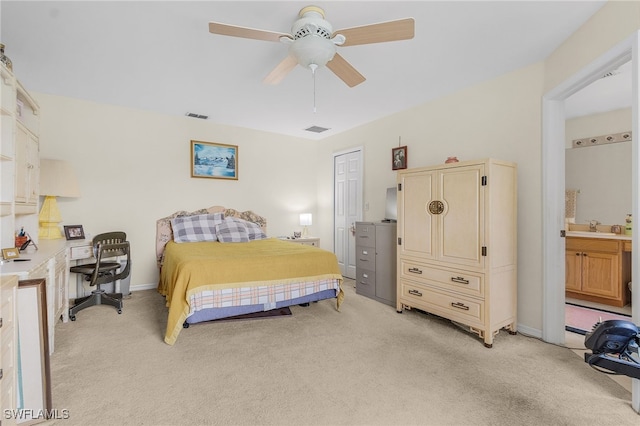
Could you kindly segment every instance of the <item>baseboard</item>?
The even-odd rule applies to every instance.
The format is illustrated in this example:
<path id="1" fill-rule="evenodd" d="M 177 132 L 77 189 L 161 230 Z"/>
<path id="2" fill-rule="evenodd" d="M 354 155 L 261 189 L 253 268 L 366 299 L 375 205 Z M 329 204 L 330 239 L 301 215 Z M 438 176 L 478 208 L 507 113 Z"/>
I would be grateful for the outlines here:
<path id="1" fill-rule="evenodd" d="M 518 329 L 518 333 L 520 333 L 526 336 L 542 339 L 542 332 L 541 330 L 525 326 L 519 324 L 517 325 Z"/>
<path id="2" fill-rule="evenodd" d="M 147 290 L 155 289 L 159 288 L 157 283 L 148 283 L 150 284 L 145 284 L 131 285 L 129 290 L 131 292 Z"/>

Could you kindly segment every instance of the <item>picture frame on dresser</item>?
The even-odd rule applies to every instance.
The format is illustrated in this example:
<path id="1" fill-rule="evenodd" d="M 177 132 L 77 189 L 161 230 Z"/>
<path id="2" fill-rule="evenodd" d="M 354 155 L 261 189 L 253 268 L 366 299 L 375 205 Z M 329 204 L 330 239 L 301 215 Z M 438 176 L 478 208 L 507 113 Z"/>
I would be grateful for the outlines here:
<path id="1" fill-rule="evenodd" d="M 219 179 L 238 180 L 238 146 L 218 143 L 191 140 L 191 177 L 196 178 L 208 178 Z"/>
<path id="2" fill-rule="evenodd" d="M 64 229 L 66 240 L 74 240 L 85 239 L 85 237 L 84 230 L 82 225 L 66 225 L 65 224 Z"/>
<path id="3" fill-rule="evenodd" d="M 17 258 L 19 258 L 19 249 L 15 247 L 11 247 L 13 248 L 3 248 L 2 251 L 2 259 L 5 260 L 9 260 Z"/>

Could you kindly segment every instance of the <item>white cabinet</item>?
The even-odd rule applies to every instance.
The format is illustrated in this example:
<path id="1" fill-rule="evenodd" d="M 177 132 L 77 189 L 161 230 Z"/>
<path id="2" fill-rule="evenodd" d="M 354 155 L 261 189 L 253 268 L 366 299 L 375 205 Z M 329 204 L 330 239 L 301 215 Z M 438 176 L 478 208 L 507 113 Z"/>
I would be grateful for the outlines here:
<path id="1" fill-rule="evenodd" d="M 48 336 L 50 354 L 53 354 L 55 347 L 55 326 L 61 319 L 66 323 L 68 320 L 68 300 L 67 296 L 69 269 L 69 265 L 67 249 L 64 245 L 58 251 L 39 265 L 32 269 L 28 272 L 27 279 L 46 278 L 46 290 L 47 312 Z M 47 242 L 43 242 L 41 246 L 46 245 Z"/>
<path id="2" fill-rule="evenodd" d="M 38 219 L 37 214 L 38 204 L 39 164 L 39 106 L 20 83 L 12 72 L 0 64 L 0 186 L 0 244 L 3 248 L 15 246 L 15 232 L 22 227 L 33 236 L 37 238 L 38 230 Z"/>
<path id="3" fill-rule="evenodd" d="M 502 328 L 516 333 L 517 277 L 517 236 L 516 232 L 517 210 L 516 166 L 512 163 L 489 159 L 402 170 L 398 175 L 398 250 L 397 311 L 414 307 L 466 325 L 483 339 L 486 346 L 491 348 L 494 336 Z"/>
<path id="4" fill-rule="evenodd" d="M 69 248 L 65 239 L 43 240 L 39 245 L 39 250 L 29 249 L 21 254 L 20 258 L 28 258 L 29 262 L 9 262 L 2 265 L 1 272 L 3 279 L 7 276 L 17 276 L 19 280 L 39 279 L 44 278 L 46 282 L 47 322 L 50 355 L 55 351 L 55 327 L 60 320 L 68 322 L 68 293 L 69 261 L 68 256 Z"/>
<path id="5" fill-rule="evenodd" d="M 26 128 L 22 123 L 18 122 L 16 128 L 15 146 L 16 150 L 15 161 L 16 174 L 15 193 L 16 213 L 28 214 L 29 213 L 37 213 L 38 193 L 39 161 L 39 145 L 37 137 Z"/>

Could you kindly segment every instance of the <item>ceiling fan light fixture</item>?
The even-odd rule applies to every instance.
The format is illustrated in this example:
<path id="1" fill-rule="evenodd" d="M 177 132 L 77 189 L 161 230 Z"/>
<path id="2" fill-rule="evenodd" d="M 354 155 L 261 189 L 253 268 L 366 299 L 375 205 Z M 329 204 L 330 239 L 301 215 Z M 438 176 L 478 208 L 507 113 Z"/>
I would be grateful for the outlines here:
<path id="1" fill-rule="evenodd" d="M 334 43 L 327 39 L 312 35 L 299 39 L 296 42 L 290 45 L 289 50 L 290 54 L 296 58 L 301 66 L 308 68 L 311 63 L 319 66 L 325 66 L 334 56 L 336 52 L 336 47 Z"/>

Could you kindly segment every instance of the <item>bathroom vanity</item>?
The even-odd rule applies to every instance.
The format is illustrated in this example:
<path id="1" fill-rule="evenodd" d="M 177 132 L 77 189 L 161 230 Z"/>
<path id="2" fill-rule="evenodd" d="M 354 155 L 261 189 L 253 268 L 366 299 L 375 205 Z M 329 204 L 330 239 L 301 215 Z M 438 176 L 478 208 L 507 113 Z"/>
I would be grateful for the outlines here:
<path id="1" fill-rule="evenodd" d="M 595 302 L 618 307 L 622 307 L 630 303 L 630 290 L 627 283 L 631 281 L 631 236 L 615 234 L 603 234 L 596 232 L 576 232 L 566 231 L 566 267 L 565 272 L 566 276 L 565 285 L 566 297 Z"/>

